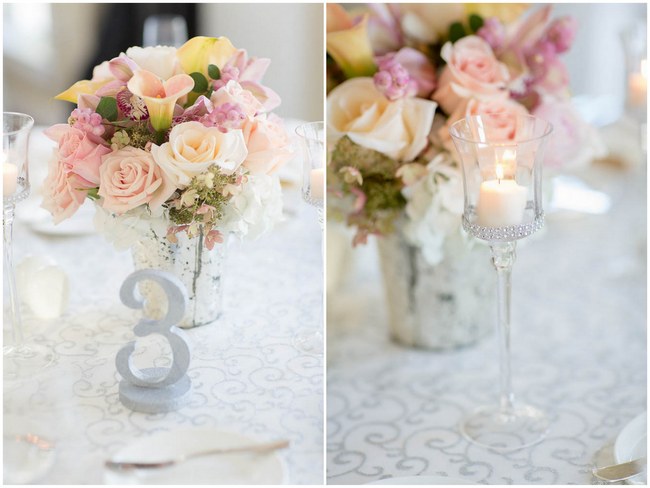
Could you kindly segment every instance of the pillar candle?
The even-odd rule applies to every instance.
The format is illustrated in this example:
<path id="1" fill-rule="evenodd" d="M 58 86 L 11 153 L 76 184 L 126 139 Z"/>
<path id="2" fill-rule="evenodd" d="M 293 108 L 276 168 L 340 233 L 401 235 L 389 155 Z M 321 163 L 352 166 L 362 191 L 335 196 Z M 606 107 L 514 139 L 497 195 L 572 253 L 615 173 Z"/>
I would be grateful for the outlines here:
<path id="1" fill-rule="evenodd" d="M 14 194 L 17 191 L 18 175 L 17 165 L 11 163 L 3 162 L 3 196 L 7 197 Z"/>
<path id="2" fill-rule="evenodd" d="M 497 165 L 497 179 L 488 180 L 481 183 L 477 208 L 477 223 L 482 226 L 489 227 L 499 227 L 517 225 L 522 223 L 527 200 L 527 191 L 526 187 L 519 185 L 512 179 L 503 179 L 503 169 L 501 165 Z"/>
<path id="3" fill-rule="evenodd" d="M 324 169 L 322 168 L 311 169 L 310 176 L 310 197 L 315 200 L 322 200 L 324 197 Z"/>
<path id="4" fill-rule="evenodd" d="M 647 86 L 647 78 L 640 73 L 631 73 L 628 80 L 629 98 L 630 105 L 635 106 L 646 106 Z"/>

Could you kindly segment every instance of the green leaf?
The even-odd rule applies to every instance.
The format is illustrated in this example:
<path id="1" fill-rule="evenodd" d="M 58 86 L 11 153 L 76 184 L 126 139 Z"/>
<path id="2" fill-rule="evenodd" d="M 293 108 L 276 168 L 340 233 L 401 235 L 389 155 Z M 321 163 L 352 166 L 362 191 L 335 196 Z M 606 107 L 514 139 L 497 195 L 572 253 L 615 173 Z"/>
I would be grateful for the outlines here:
<path id="1" fill-rule="evenodd" d="M 202 93 L 208 90 L 208 84 L 207 80 L 203 74 L 198 72 L 194 72 L 190 74 L 190 75 L 194 81 L 194 87 L 192 91 L 198 93 Z"/>
<path id="2" fill-rule="evenodd" d="M 482 17 L 476 14 L 470 14 L 469 19 L 469 25 L 472 31 L 475 33 L 484 25 L 484 22 Z"/>
<path id="3" fill-rule="evenodd" d="M 118 111 L 116 99 L 111 97 L 101 97 L 100 101 L 96 109 L 96 112 L 109 121 L 113 122 L 117 119 L 118 115 Z"/>
<path id="4" fill-rule="evenodd" d="M 208 67 L 208 74 L 211 79 L 215 80 L 219 80 L 221 76 L 221 73 L 219 67 L 211 63 Z"/>
<path id="5" fill-rule="evenodd" d="M 95 200 L 99 200 L 99 198 L 100 198 L 98 194 L 99 188 L 92 188 L 88 190 L 87 194 L 88 198 L 94 201 Z"/>
<path id="6" fill-rule="evenodd" d="M 450 25 L 449 31 L 449 39 L 452 43 L 457 41 L 463 37 L 467 35 L 464 26 L 459 22 L 455 22 Z"/>

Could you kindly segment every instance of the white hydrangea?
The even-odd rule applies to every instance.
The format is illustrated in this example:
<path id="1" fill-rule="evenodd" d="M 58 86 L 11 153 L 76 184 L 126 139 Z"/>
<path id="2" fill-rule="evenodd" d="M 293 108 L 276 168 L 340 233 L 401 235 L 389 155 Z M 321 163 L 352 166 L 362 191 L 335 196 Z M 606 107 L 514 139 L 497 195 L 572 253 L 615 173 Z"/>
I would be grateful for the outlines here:
<path id="1" fill-rule="evenodd" d="M 255 239 L 271 230 L 283 217 L 282 192 L 278 177 L 264 174 L 247 175 L 248 180 L 239 193 L 234 196 L 227 206 L 224 216 L 218 229 L 224 233 L 231 232 L 237 236 Z"/>
<path id="2" fill-rule="evenodd" d="M 426 260 L 433 265 L 441 262 L 444 257 L 444 244 L 447 237 L 460 232 L 461 218 L 464 207 L 464 197 L 461 171 L 453 161 L 450 154 L 445 152 L 434 157 L 427 166 L 427 171 L 426 175 L 404 189 L 403 194 L 407 201 L 406 210 L 407 217 L 403 230 L 408 241 L 421 249 Z"/>
<path id="3" fill-rule="evenodd" d="M 94 224 L 97 231 L 104 236 L 106 240 L 112 243 L 117 250 L 126 250 L 133 246 L 135 243 L 152 230 L 159 236 L 165 236 L 167 232 L 168 220 L 168 216 L 165 214 L 152 215 L 147 206 L 141 206 L 129 211 L 122 215 L 115 215 L 96 205 L 96 211 L 94 219 Z"/>

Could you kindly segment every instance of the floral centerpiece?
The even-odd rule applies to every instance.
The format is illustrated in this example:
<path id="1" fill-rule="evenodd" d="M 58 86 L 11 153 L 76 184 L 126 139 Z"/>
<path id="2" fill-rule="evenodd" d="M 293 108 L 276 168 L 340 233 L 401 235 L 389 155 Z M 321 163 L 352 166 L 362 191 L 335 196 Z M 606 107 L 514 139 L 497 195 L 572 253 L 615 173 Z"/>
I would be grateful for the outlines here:
<path id="1" fill-rule="evenodd" d="M 230 234 L 255 238 L 272 228 L 282 218 L 282 198 L 277 169 L 292 157 L 289 139 L 280 119 L 270 112 L 281 103 L 278 95 L 260 82 L 271 61 L 249 57 L 245 50 L 235 48 L 227 38 L 194 37 L 180 47 L 134 47 L 94 68 L 92 79 L 79 81 L 55 98 L 77 104 L 66 124 L 58 124 L 46 129 L 45 134 L 57 143 L 44 186 L 43 207 L 51 212 L 56 223 L 72 216 L 87 198 L 96 205 L 95 226 L 120 249 L 139 249 L 138 256 L 148 258 L 142 265 L 172 269 L 181 245 L 194 254 L 189 275 L 191 306 L 199 307 L 197 273 L 209 273 L 209 253 Z M 214 282 L 215 276 L 206 276 L 207 282 Z M 205 300 L 218 301 L 207 294 Z"/>
<path id="2" fill-rule="evenodd" d="M 444 344 L 439 343 L 441 330 L 426 338 L 419 321 L 447 315 L 450 321 L 463 322 L 460 289 L 475 288 L 463 309 L 485 310 L 475 305 L 479 297 L 490 297 L 489 288 L 480 290 L 482 278 L 478 275 L 472 284 L 456 283 L 456 275 L 471 276 L 481 261 L 461 265 L 457 258 L 451 269 L 443 270 L 441 265 L 460 252 L 468 238 L 462 233 L 463 191 L 459 162 L 448 131 L 450 124 L 468 115 L 488 115 L 492 131 L 507 140 L 516 138 L 516 115 L 532 114 L 549 121 L 556 127 L 547 151 L 547 163 L 555 170 L 586 164 L 600 151 L 592 130 L 571 106 L 567 72 L 561 57 L 571 46 L 578 25 L 571 17 L 551 19 L 551 5 L 530 12 L 525 4 L 371 4 L 358 10 L 346 10 L 338 5 L 328 5 L 327 29 L 328 129 L 330 156 L 328 182 L 330 215 L 341 217 L 356 230 L 354 244 L 365 243 L 369 235 L 378 235 L 383 268 L 393 323 L 402 330 L 392 332 L 403 342 L 434 347 L 462 344 L 477 337 L 477 329 L 463 337 L 448 337 Z M 418 292 L 422 301 L 437 306 L 421 317 L 412 316 Z M 412 287 L 424 286 L 426 274 L 446 280 L 448 285 L 433 282 L 419 292 Z M 399 249 L 393 245 L 396 239 L 411 252 L 397 260 Z M 436 296 L 446 297 L 447 303 L 436 303 Z M 477 318 L 468 316 L 464 320 L 474 323 Z M 402 281 L 393 275 L 406 275 Z M 414 268 L 422 268 L 417 277 Z"/>

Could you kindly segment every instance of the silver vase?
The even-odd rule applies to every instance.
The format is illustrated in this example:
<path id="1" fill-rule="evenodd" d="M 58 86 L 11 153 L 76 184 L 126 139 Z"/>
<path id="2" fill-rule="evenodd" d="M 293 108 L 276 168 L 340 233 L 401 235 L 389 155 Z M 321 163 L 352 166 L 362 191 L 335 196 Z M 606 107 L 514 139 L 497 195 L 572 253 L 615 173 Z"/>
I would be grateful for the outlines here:
<path id="1" fill-rule="evenodd" d="M 158 236 L 150 231 L 131 248 L 136 270 L 150 268 L 171 272 L 181 280 L 187 289 L 189 300 L 185 318 L 179 327 L 190 328 L 212 323 L 222 315 L 223 274 L 226 251 L 226 243 L 216 244 L 211 251 L 204 246 L 204 237 L 202 233 L 194 238 L 189 238 L 186 233 L 177 233 L 178 243 L 174 244 L 167 240 L 165 236 Z M 155 319 L 161 318 L 167 311 L 167 299 L 158 285 L 150 282 L 142 282 L 138 285 L 140 293 L 146 298 L 145 314 Z"/>
<path id="2" fill-rule="evenodd" d="M 435 350 L 450 350 L 474 344 L 489 334 L 494 328 L 492 318 L 494 305 L 493 279 L 489 256 L 489 248 L 478 243 L 470 246 L 460 235 L 446 238 L 444 260 L 436 265 L 429 264 L 418 247 L 409 244 L 400 232 L 378 238 L 378 247 L 388 311 L 389 326 L 392 339 L 404 345 Z"/>

